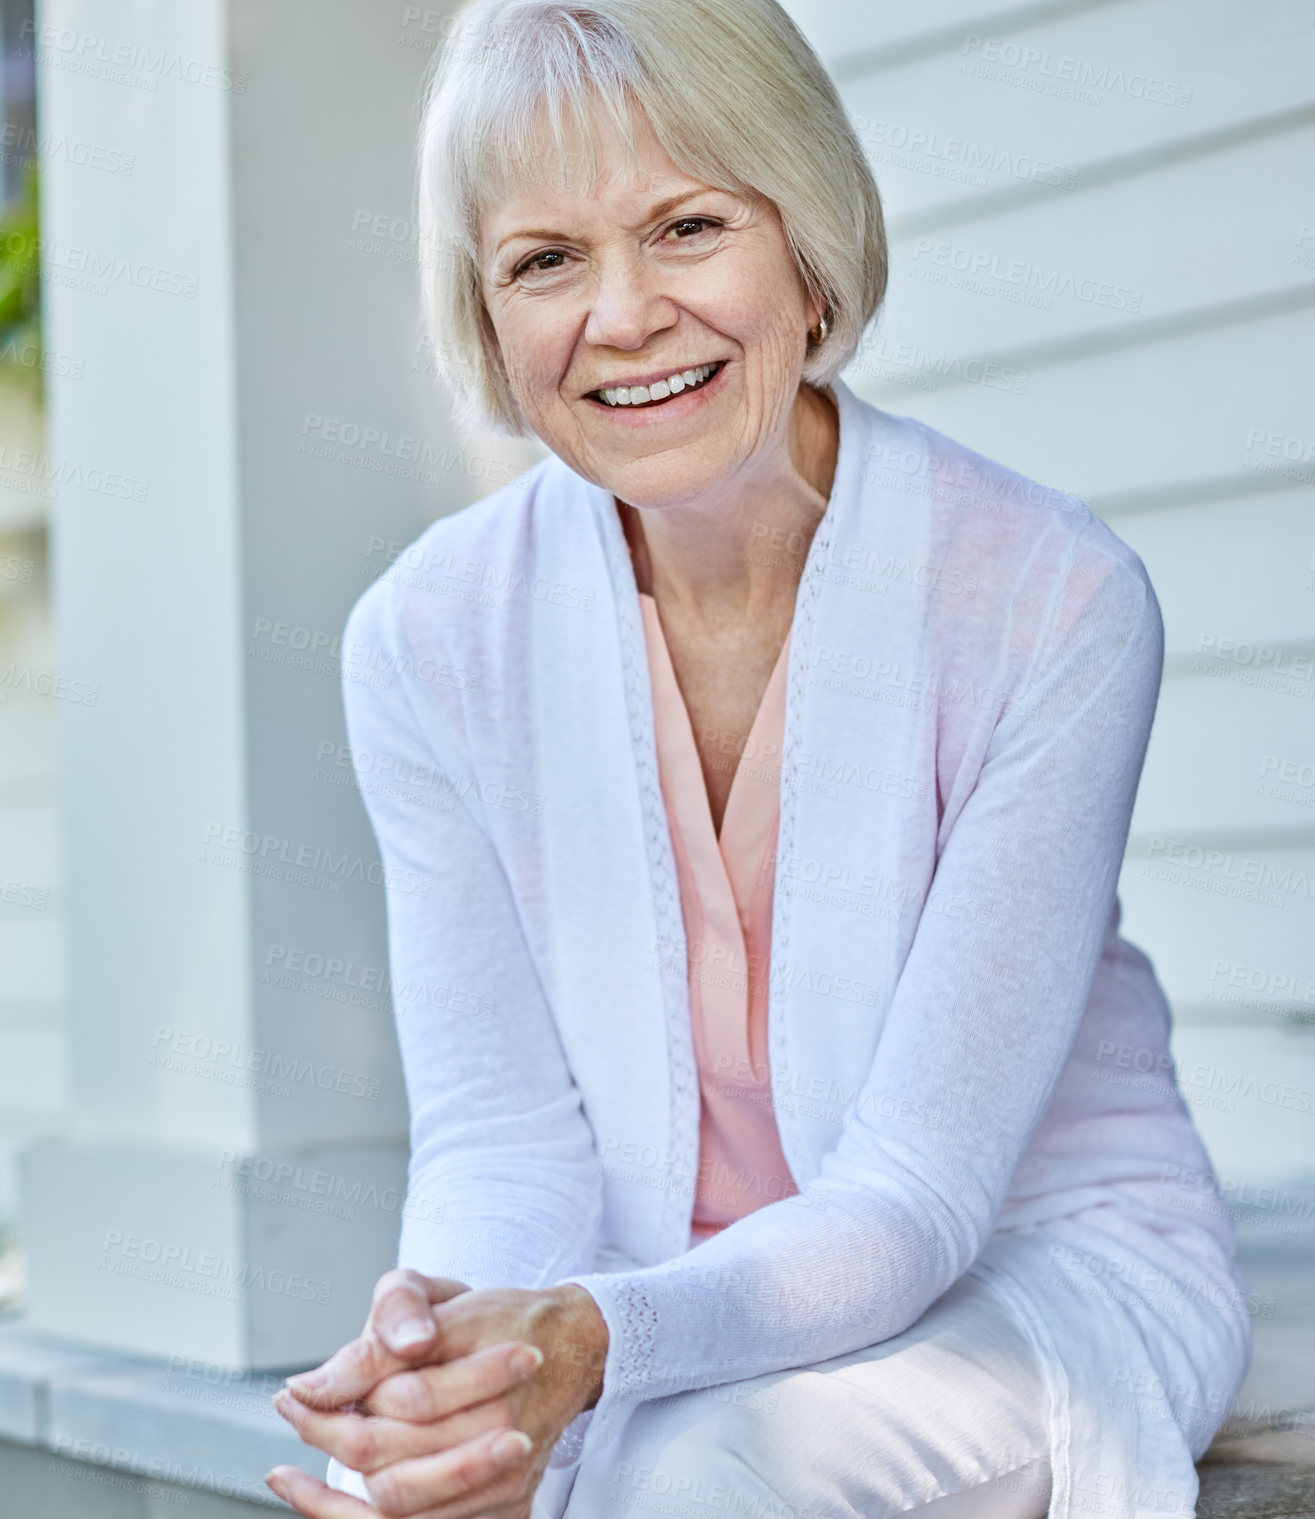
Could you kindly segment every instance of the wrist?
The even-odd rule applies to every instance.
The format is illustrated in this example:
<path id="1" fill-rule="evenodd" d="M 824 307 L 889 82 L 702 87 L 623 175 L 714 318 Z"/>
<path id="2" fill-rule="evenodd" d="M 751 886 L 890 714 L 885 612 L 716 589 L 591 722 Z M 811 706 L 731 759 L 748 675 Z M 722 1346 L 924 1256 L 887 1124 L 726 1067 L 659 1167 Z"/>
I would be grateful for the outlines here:
<path id="1" fill-rule="evenodd" d="M 579 1382 L 580 1411 L 594 1408 L 602 1395 L 605 1363 L 610 1340 L 610 1331 L 597 1302 L 587 1290 L 573 1282 L 544 1289 L 553 1312 L 552 1350 L 561 1368 L 561 1374 Z"/>

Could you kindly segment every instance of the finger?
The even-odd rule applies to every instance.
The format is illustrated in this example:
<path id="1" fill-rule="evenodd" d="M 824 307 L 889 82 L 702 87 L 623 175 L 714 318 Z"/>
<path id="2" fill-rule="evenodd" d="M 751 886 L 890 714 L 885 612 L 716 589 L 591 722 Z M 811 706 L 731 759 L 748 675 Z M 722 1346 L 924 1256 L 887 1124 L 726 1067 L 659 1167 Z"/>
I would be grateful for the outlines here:
<path id="1" fill-rule="evenodd" d="M 363 1334 L 343 1347 L 318 1368 L 289 1378 L 286 1384 L 298 1398 L 319 1407 L 335 1407 L 364 1395 L 383 1377 L 414 1363 L 417 1356 L 432 1348 L 437 1330 L 432 1307 L 471 1289 L 455 1279 L 425 1276 L 412 1270 L 397 1270 L 386 1273 L 375 1286 L 370 1314 Z M 410 1345 L 402 1352 L 381 1337 L 376 1327 L 381 1315 L 396 1339 L 410 1339 Z M 416 1325 L 402 1334 L 401 1324 Z"/>
<path id="2" fill-rule="evenodd" d="M 504 1394 L 530 1377 L 544 1361 L 543 1352 L 535 1345 L 509 1340 L 443 1363 L 400 1372 L 386 1378 L 361 1400 L 366 1411 L 391 1419 L 430 1422 Z"/>
<path id="3" fill-rule="evenodd" d="M 296 1467 L 280 1465 L 267 1474 L 266 1483 L 276 1495 L 309 1519 L 378 1519 L 378 1511 L 371 1505 L 351 1495 L 329 1487 L 319 1479 Z"/>
<path id="4" fill-rule="evenodd" d="M 372 1333 L 367 1333 L 346 1344 L 319 1368 L 287 1379 L 285 1386 L 300 1402 L 319 1409 L 334 1409 L 362 1397 L 387 1376 L 409 1368 L 411 1363 L 398 1356 Z"/>
<path id="5" fill-rule="evenodd" d="M 479 1514 L 483 1507 L 510 1503 L 519 1495 L 528 1473 L 535 1444 L 524 1431 L 499 1429 L 440 1454 L 395 1463 L 364 1479 L 374 1505 L 388 1515 L 411 1516 L 441 1505 L 453 1505 L 451 1519 Z"/>
<path id="6" fill-rule="evenodd" d="M 339 1460 L 344 1466 L 368 1475 L 398 1460 L 426 1456 L 450 1449 L 492 1430 L 511 1428 L 511 1414 L 502 1404 L 491 1401 L 474 1410 L 461 1411 L 437 1423 L 422 1423 L 351 1412 L 319 1412 L 305 1405 L 283 1390 L 274 1398 L 275 1405 L 305 1443 Z"/>
<path id="7" fill-rule="evenodd" d="M 319 1412 L 291 1396 L 285 1389 L 275 1396 L 274 1403 L 277 1410 L 293 1427 L 303 1442 L 337 1459 L 345 1466 L 362 1473 L 369 1473 L 394 1460 L 433 1453 L 436 1448 L 433 1430 L 420 1425 L 350 1412 Z"/>
<path id="8" fill-rule="evenodd" d="M 400 1269 L 385 1274 L 377 1283 L 373 1293 L 369 1324 L 389 1348 L 400 1354 L 413 1352 L 432 1343 L 437 1329 L 431 1307 L 470 1289 L 455 1279 L 427 1276 L 414 1270 Z"/>

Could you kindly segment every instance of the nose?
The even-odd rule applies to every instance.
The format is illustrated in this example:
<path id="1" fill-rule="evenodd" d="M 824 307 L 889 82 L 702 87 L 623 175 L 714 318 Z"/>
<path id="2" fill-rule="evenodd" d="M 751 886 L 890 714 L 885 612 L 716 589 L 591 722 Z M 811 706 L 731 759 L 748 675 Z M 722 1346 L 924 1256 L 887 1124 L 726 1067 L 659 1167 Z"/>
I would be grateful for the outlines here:
<path id="1" fill-rule="evenodd" d="M 598 270 L 591 308 L 584 332 L 585 340 L 594 347 L 633 350 L 642 348 L 651 336 L 674 325 L 679 318 L 676 303 L 662 290 L 660 273 L 646 266 L 642 259 L 609 262 Z"/>

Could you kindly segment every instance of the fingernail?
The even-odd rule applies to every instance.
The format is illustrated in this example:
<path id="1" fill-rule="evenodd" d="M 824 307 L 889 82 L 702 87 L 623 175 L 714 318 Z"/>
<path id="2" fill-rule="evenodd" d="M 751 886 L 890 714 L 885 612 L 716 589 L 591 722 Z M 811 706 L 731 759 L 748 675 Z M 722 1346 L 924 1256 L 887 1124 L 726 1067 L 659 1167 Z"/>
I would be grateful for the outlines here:
<path id="1" fill-rule="evenodd" d="M 405 1350 L 430 1340 L 434 1330 L 433 1320 L 416 1319 L 406 1321 L 387 1332 L 388 1343 L 395 1350 Z"/>
<path id="2" fill-rule="evenodd" d="M 544 1354 L 538 1346 L 525 1345 L 513 1352 L 510 1358 L 510 1364 L 513 1375 L 525 1378 L 540 1367 L 544 1360 Z"/>
<path id="3" fill-rule="evenodd" d="M 327 1379 L 321 1371 L 316 1370 L 305 1373 L 295 1375 L 286 1379 L 284 1386 L 296 1392 L 302 1392 L 313 1393 L 323 1389 L 327 1384 Z"/>
<path id="4" fill-rule="evenodd" d="M 500 1465 L 509 1466 L 522 1459 L 533 1447 L 533 1442 L 527 1434 L 518 1430 L 505 1432 L 492 1446 L 491 1452 L 495 1461 Z"/>

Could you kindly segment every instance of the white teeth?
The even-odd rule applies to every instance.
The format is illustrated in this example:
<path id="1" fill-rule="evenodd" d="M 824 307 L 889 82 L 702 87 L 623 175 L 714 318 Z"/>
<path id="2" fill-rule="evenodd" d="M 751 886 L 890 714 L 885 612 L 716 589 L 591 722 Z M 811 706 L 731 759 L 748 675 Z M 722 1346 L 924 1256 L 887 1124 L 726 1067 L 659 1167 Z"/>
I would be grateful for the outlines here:
<path id="1" fill-rule="evenodd" d="M 674 373 L 666 379 L 655 382 L 648 386 L 606 388 L 596 393 L 610 406 L 639 405 L 649 401 L 660 401 L 687 388 L 693 388 L 703 383 L 715 368 L 715 364 L 706 364 Z"/>

